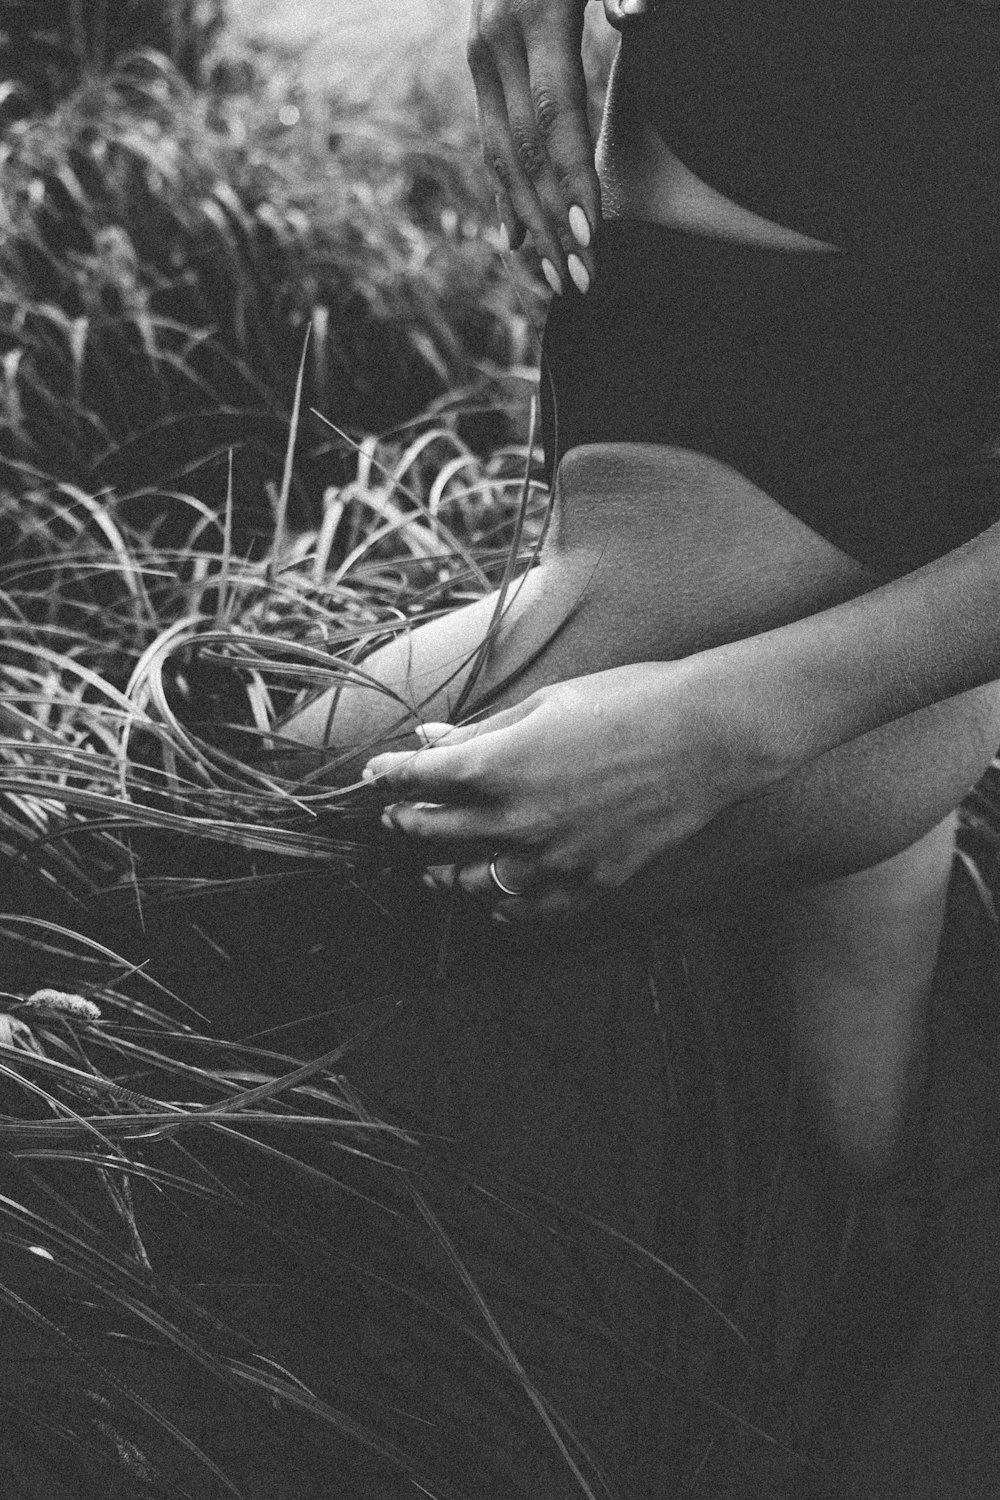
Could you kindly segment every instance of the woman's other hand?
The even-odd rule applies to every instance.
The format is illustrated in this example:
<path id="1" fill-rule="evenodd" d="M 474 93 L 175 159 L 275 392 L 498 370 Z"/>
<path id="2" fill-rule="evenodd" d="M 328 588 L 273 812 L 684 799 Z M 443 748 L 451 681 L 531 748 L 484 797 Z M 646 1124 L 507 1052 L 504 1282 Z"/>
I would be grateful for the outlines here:
<path id="1" fill-rule="evenodd" d="M 590 243 L 601 214 L 600 192 L 587 113 L 587 90 L 581 51 L 586 0 L 473 0 L 467 55 L 475 86 L 484 158 L 494 184 L 500 217 L 512 248 L 518 249 L 529 235 L 542 259 L 543 273 L 554 291 L 561 292 L 568 276 L 582 292 L 587 290 L 595 272 Z M 607 11 L 621 11 L 619 0 L 606 0 Z"/>
<path id="2" fill-rule="evenodd" d="M 387 826 L 421 845 L 428 867 L 455 866 L 466 891 L 489 899 L 496 912 L 517 921 L 577 911 L 622 885 L 651 861 L 692 836 L 727 806 L 761 790 L 789 770 L 756 723 L 752 693 L 735 693 L 714 674 L 710 652 L 678 662 L 621 667 L 547 686 L 517 705 L 473 727 L 425 726 L 431 746 L 419 752 L 377 756 L 367 769 L 393 801 L 384 814 Z M 490 871 L 491 859 L 502 883 L 519 894 L 504 896 Z"/>

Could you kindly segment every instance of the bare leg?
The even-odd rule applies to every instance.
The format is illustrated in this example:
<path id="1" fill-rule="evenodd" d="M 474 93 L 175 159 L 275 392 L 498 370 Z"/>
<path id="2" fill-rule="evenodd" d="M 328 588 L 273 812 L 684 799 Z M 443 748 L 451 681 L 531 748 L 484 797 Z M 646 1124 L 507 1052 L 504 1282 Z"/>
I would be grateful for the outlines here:
<path id="1" fill-rule="evenodd" d="M 875 1176 L 887 1169 L 898 1141 L 908 1071 L 923 1041 L 922 1011 L 936 956 L 950 858 L 951 812 L 982 774 L 1000 741 L 998 694 L 989 687 L 921 712 L 830 753 L 760 798 L 733 808 L 637 880 L 635 897 L 660 913 L 696 898 L 705 908 L 771 886 L 792 1013 L 823 1128 L 850 1169 Z M 872 586 L 871 576 L 796 520 L 741 475 L 700 455 L 642 444 L 576 449 L 560 466 L 562 497 L 545 557 L 517 595 L 485 679 L 494 684 L 537 651 L 572 610 L 570 624 L 496 702 L 514 702 L 542 684 L 629 661 L 670 659 L 810 613 Z M 493 609 L 485 600 L 378 652 L 365 664 L 429 718 L 446 718 L 463 661 L 476 649 Z M 399 726 L 400 706 L 353 688 L 338 703 L 332 734 L 340 745 L 364 743 Z M 328 707 L 320 702 L 286 729 L 314 746 L 325 744 Z M 449 675 L 453 687 L 434 690 Z"/>
<path id="2" fill-rule="evenodd" d="M 338 781 L 351 780 L 377 747 L 415 745 L 413 726 L 431 720 L 450 722 L 478 652 L 490 629 L 498 596 L 492 595 L 400 635 L 368 656 L 361 665 L 374 684 L 357 679 L 318 698 L 281 729 L 284 737 L 319 750 Z M 541 648 L 587 586 L 583 569 L 567 558 L 558 567 L 543 565 L 512 582 L 499 635 L 482 685 L 494 684 Z M 337 764 L 338 755 L 347 753 L 348 759 Z M 391 692 L 380 691 L 378 684 L 385 684 Z"/>
<path id="3" fill-rule="evenodd" d="M 856 874 L 776 898 L 780 965 L 787 987 L 802 1069 L 820 1127 L 853 1177 L 863 1182 L 891 1174 L 903 1143 L 908 1105 L 921 1084 L 926 1010 L 941 933 L 954 844 L 955 817 L 949 817 L 902 853 Z"/>

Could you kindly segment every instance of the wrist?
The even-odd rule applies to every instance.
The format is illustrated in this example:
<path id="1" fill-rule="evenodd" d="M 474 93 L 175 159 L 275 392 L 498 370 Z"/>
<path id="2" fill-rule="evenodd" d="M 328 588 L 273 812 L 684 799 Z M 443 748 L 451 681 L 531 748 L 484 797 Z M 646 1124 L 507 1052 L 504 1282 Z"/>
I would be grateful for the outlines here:
<path id="1" fill-rule="evenodd" d="M 666 786 L 672 785 L 678 754 L 683 755 L 690 772 L 702 785 L 704 804 L 718 811 L 731 804 L 756 795 L 794 770 L 801 761 L 795 735 L 785 732 L 780 714 L 759 691 L 752 660 L 724 646 L 673 661 L 642 664 L 641 670 L 645 701 L 641 711 L 655 765 Z M 631 698 L 633 714 L 638 704 L 634 689 Z"/>
<path id="2" fill-rule="evenodd" d="M 702 711 L 713 719 L 721 752 L 737 768 L 748 796 L 792 773 L 830 748 L 832 742 L 817 718 L 815 698 L 795 663 L 782 658 L 769 636 L 757 636 L 711 649 L 688 661 L 694 665 Z"/>
<path id="3" fill-rule="evenodd" d="M 882 672 L 873 669 L 873 641 L 891 634 L 887 617 L 870 618 L 869 606 L 876 596 L 868 595 L 838 607 L 705 652 L 713 688 L 747 745 L 747 751 L 763 776 L 775 781 L 835 748 L 910 710 L 892 691 L 894 676 L 887 659 Z"/>

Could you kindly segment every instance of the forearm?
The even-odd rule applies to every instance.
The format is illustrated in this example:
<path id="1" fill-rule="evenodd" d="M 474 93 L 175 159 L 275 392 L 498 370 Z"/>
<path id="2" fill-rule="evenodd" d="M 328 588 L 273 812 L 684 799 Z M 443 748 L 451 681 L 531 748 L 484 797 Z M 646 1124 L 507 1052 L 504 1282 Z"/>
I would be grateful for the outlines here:
<path id="1" fill-rule="evenodd" d="M 737 720 L 755 725 L 765 755 L 789 770 L 889 722 L 1000 677 L 1000 525 L 996 525 L 967 544 L 919 570 L 836 607 L 794 623 L 709 652 L 721 703 L 731 694 L 740 699 Z"/>

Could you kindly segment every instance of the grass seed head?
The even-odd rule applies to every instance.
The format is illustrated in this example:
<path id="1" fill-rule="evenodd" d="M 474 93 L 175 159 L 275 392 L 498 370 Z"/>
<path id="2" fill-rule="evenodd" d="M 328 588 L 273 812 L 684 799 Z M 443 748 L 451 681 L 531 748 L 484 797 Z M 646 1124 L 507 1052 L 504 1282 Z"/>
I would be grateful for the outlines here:
<path id="1" fill-rule="evenodd" d="M 35 992 L 24 1002 L 35 1014 L 87 1021 L 97 1021 L 102 1016 L 99 1007 L 93 1002 L 79 995 L 64 992 L 49 988 L 44 988 Z"/>

